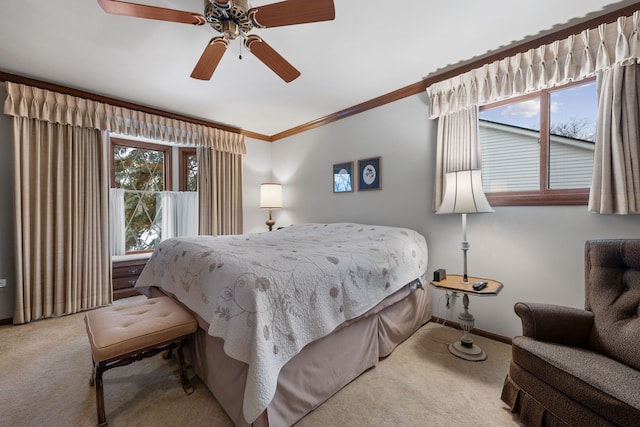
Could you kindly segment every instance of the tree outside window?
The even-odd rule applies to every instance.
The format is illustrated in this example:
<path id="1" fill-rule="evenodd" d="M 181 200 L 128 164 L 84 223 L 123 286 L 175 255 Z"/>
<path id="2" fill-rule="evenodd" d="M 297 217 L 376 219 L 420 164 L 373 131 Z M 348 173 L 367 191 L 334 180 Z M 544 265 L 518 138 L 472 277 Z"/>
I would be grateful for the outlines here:
<path id="1" fill-rule="evenodd" d="M 171 148 L 166 146 L 121 140 L 112 138 L 113 158 L 113 187 L 125 189 L 125 252 L 147 251 L 152 250 L 160 240 L 161 232 L 161 220 L 157 203 L 157 192 L 171 189 L 170 169 L 171 159 Z"/>
<path id="2" fill-rule="evenodd" d="M 196 152 L 196 148 L 180 148 L 180 169 L 179 173 L 180 179 L 180 191 L 197 191 L 198 187 L 197 183 L 198 171 L 198 165 Z"/>

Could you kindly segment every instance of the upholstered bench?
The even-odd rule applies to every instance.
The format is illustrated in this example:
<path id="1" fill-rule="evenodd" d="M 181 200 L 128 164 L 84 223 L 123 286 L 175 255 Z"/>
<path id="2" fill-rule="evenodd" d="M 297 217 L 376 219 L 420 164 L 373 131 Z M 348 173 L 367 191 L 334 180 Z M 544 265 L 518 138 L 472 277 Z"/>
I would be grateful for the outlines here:
<path id="1" fill-rule="evenodd" d="M 93 370 L 90 384 L 96 388 L 96 405 L 99 425 L 106 425 L 102 376 L 104 372 L 112 368 L 123 366 L 167 350 L 167 358 L 171 356 L 172 349 L 177 349 L 181 380 L 185 393 L 190 394 L 193 390 L 186 373 L 182 348 L 184 338 L 196 331 L 197 321 L 193 315 L 169 297 L 159 297 L 146 300 L 119 304 L 97 309 L 86 313 L 85 318 L 86 328 L 90 344 L 93 363 Z"/>

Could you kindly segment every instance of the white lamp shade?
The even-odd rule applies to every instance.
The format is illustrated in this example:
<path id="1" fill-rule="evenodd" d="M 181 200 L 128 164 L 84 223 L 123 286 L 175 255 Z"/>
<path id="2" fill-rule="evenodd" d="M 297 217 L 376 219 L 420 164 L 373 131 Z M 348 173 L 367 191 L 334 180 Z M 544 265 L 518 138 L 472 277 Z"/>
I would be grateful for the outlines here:
<path id="1" fill-rule="evenodd" d="M 260 208 L 283 208 L 282 186 L 281 184 L 273 183 L 261 183 L 260 200 Z"/>
<path id="2" fill-rule="evenodd" d="M 445 174 L 445 184 L 443 200 L 436 214 L 466 213 L 475 213 L 494 212 L 485 195 L 482 186 L 481 170 L 464 170 Z"/>

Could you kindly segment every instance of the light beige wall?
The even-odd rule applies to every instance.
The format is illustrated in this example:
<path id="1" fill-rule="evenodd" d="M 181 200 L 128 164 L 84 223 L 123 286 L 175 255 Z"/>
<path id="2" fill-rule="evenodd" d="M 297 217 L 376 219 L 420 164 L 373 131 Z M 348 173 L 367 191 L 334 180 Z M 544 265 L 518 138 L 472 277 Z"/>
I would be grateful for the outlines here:
<path id="1" fill-rule="evenodd" d="M 243 218 L 244 232 L 247 233 L 267 231 L 265 223 L 268 217 L 268 211 L 259 208 L 260 183 L 272 181 L 271 162 L 271 154 L 272 144 L 264 141 L 246 138 L 247 153 L 243 161 Z M 286 204 L 286 197 L 284 200 Z"/>
<path id="2" fill-rule="evenodd" d="M 431 209 L 433 188 L 436 122 L 430 121 L 424 95 L 418 95 L 273 143 L 273 174 L 283 183 L 288 201 L 276 219 L 281 223 L 324 222 L 349 221 L 411 227 L 424 234 L 429 244 L 428 278 L 436 268 L 444 268 L 451 273 L 460 273 L 462 269 L 461 232 L 461 217 L 457 215 L 435 215 Z M 583 246 L 586 239 L 603 238 L 640 237 L 640 216 L 606 216 L 587 213 L 586 206 L 572 207 L 496 207 L 496 212 L 491 214 L 470 215 L 468 219 L 469 259 L 469 274 L 502 280 L 505 290 L 497 297 L 471 297 L 470 310 L 476 317 L 476 327 L 498 334 L 511 337 L 520 333 L 520 323 L 513 311 L 514 303 L 521 300 L 553 303 L 581 307 L 583 303 Z M 331 184 L 331 164 L 382 155 L 382 191 L 333 194 Z M 463 304 L 459 299 L 447 311 L 443 292 L 437 291 L 433 293 L 435 315 L 456 321 Z"/>

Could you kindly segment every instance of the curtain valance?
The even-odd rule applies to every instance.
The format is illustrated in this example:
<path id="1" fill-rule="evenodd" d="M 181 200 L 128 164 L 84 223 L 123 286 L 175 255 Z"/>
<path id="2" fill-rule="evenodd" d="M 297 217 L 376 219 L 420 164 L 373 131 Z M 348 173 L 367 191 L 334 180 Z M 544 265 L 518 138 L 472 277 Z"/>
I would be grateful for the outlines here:
<path id="1" fill-rule="evenodd" d="M 4 113 L 9 116 L 30 118 L 49 122 L 95 129 L 128 135 L 145 137 L 170 142 L 209 147 L 219 151 L 245 155 L 246 151 L 244 136 L 215 128 L 138 111 L 47 90 L 6 81 L 7 95 L 4 105 Z"/>
<path id="2" fill-rule="evenodd" d="M 431 106 L 431 119 L 466 109 L 472 106 L 477 106 L 570 82 L 594 75 L 596 71 L 609 68 L 616 63 L 623 65 L 640 62 L 640 35 L 639 31 L 640 11 L 636 11 L 631 18 L 620 16 L 616 22 L 600 25 L 596 28 L 584 30 L 580 33 L 528 51 L 490 63 L 457 76 L 434 84 L 427 88 Z"/>

